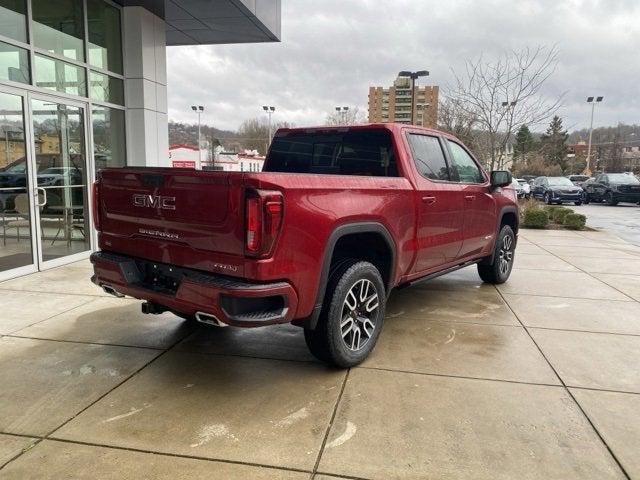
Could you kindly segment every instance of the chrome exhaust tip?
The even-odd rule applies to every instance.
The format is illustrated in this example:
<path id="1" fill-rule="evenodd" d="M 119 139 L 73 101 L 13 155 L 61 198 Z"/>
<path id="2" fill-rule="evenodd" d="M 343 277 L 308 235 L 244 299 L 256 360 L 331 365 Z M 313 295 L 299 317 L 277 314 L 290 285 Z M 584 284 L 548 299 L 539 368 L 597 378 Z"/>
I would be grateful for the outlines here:
<path id="1" fill-rule="evenodd" d="M 109 285 L 105 284 L 102 284 L 101 287 L 105 293 L 109 294 L 116 297 L 121 298 L 125 297 L 125 295 L 119 292 L 113 287 Z"/>
<path id="2" fill-rule="evenodd" d="M 211 314 L 203 312 L 196 312 L 195 317 L 197 321 L 204 324 L 211 325 L 219 327 L 227 327 L 228 325 L 221 321 L 215 316 Z"/>

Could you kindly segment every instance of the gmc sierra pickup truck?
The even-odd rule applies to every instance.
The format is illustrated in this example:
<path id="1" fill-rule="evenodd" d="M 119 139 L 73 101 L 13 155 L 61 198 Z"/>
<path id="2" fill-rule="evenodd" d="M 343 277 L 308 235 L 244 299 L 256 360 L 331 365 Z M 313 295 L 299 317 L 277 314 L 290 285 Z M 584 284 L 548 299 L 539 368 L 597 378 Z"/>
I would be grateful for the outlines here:
<path id="1" fill-rule="evenodd" d="M 113 296 L 128 295 L 145 301 L 142 306 L 144 313 L 172 312 L 184 318 L 218 326 L 253 327 L 289 322 L 304 328 L 306 344 L 318 359 L 345 368 L 362 362 L 373 349 L 382 329 L 387 299 L 392 289 L 476 263 L 481 280 L 492 283 L 506 282 L 512 269 L 518 229 L 518 210 L 510 172 L 496 171 L 488 175 L 465 146 L 453 136 L 434 130 L 399 124 L 373 124 L 360 126 L 282 129 L 277 131 L 261 172 L 198 171 L 191 169 L 153 168 L 106 169 L 99 172 L 94 187 L 93 205 L 100 250 L 91 256 L 95 272 L 91 280 Z"/>

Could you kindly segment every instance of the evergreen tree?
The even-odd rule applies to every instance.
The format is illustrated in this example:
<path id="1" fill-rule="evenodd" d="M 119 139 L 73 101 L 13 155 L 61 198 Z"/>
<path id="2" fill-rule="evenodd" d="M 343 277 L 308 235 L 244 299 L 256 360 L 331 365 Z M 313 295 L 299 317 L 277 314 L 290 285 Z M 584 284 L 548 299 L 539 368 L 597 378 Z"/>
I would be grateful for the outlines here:
<path id="1" fill-rule="evenodd" d="M 561 171 L 565 173 L 567 169 L 567 147 L 566 143 L 568 138 L 568 133 L 563 127 L 561 118 L 556 115 L 551 121 L 545 133 L 541 136 L 542 144 L 542 152 L 546 163 L 550 166 L 556 165 L 560 167 Z"/>
<path id="2" fill-rule="evenodd" d="M 514 163 L 518 162 L 522 162 L 526 163 L 527 159 L 527 154 L 533 151 L 534 147 L 534 139 L 532 134 L 527 126 L 523 124 L 519 129 L 516 134 L 516 139 L 514 147 Z"/>

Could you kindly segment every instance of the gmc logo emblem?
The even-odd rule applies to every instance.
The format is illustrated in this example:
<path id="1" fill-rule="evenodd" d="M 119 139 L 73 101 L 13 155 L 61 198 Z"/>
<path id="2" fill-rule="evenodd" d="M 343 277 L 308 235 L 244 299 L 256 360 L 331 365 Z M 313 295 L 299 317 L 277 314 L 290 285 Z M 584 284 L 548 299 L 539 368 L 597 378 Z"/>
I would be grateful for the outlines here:
<path id="1" fill-rule="evenodd" d="M 176 210 L 175 201 L 175 197 L 169 196 L 150 195 L 140 194 L 133 194 L 133 204 L 138 207 L 158 208 L 168 210 Z"/>

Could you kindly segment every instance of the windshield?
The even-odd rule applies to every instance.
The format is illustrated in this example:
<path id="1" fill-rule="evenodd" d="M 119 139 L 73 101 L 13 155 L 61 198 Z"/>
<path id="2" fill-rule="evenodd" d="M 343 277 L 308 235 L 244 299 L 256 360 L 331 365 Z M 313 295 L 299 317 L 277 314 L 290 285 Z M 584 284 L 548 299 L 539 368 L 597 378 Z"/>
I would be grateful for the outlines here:
<path id="1" fill-rule="evenodd" d="M 551 186 L 573 186 L 572 182 L 567 178 L 565 177 L 549 177 L 548 180 L 548 184 Z"/>
<path id="2" fill-rule="evenodd" d="M 620 184 L 640 184 L 640 181 L 634 175 L 624 174 L 609 174 L 608 177 L 610 182 Z"/>
<path id="3" fill-rule="evenodd" d="M 20 163 L 12 165 L 4 170 L 5 172 L 14 173 L 25 173 L 26 169 L 26 163 Z"/>

